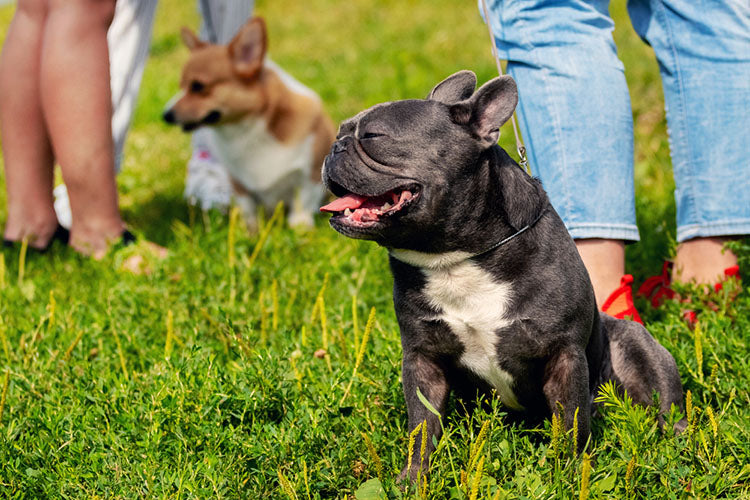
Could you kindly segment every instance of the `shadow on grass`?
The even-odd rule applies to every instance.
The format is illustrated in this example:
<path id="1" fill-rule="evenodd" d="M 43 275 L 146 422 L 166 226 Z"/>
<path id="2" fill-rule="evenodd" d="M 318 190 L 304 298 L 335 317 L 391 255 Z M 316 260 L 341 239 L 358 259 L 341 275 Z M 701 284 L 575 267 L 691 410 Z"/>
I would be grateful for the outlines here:
<path id="1" fill-rule="evenodd" d="M 122 209 L 122 213 L 124 220 L 142 234 L 146 239 L 166 247 L 175 240 L 172 228 L 175 221 L 180 221 L 188 225 L 189 215 L 189 206 L 179 193 L 156 193 L 144 203 L 134 204 Z"/>

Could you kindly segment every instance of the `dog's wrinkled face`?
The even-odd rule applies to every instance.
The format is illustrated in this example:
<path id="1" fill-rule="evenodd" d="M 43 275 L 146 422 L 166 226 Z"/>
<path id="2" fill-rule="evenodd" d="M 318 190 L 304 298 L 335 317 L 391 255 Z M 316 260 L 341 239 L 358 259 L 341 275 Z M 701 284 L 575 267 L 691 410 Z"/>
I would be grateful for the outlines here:
<path id="1" fill-rule="evenodd" d="M 340 198 L 320 209 L 333 214 L 330 223 L 334 229 L 349 237 L 374 240 L 384 246 L 420 250 L 424 241 L 440 237 L 448 224 L 460 223 L 461 210 L 456 207 L 470 206 L 472 178 L 481 164 L 480 157 L 484 151 L 496 144 L 500 126 L 510 117 L 517 102 L 516 85 L 510 77 L 495 78 L 474 93 L 476 78 L 472 72 L 463 71 L 453 75 L 436 86 L 426 100 L 406 100 L 377 105 L 342 123 L 337 138 L 324 164 L 323 178 L 329 190 Z"/>
<path id="2" fill-rule="evenodd" d="M 168 104 L 163 116 L 168 123 L 180 125 L 187 132 L 204 125 L 210 125 L 237 121 L 243 117 L 261 112 L 265 106 L 266 97 L 260 84 L 261 70 L 266 51 L 266 31 L 264 21 L 260 18 L 256 17 L 247 22 L 228 45 L 213 45 L 200 40 L 193 32 L 186 28 L 182 29 L 182 37 L 185 44 L 191 51 L 190 57 L 183 70 L 180 86 L 182 91 Z"/>

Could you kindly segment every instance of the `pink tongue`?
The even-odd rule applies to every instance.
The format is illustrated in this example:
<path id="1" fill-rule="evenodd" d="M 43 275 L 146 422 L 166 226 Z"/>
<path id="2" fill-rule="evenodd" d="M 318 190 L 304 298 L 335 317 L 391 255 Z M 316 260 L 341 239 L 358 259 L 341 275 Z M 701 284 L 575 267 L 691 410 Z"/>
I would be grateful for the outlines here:
<path id="1" fill-rule="evenodd" d="M 320 208 L 320 211 L 325 212 L 336 212 L 343 211 L 347 208 L 353 210 L 359 208 L 368 198 L 353 194 L 348 194 Z"/>

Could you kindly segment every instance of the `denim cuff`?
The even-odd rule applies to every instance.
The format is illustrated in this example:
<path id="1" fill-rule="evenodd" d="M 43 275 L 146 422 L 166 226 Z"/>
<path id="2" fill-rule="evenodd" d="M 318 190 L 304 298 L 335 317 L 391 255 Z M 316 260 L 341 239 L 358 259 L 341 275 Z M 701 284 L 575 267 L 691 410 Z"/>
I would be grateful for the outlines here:
<path id="1" fill-rule="evenodd" d="M 585 223 L 574 223 L 566 226 L 573 239 L 590 239 L 595 238 L 617 240 L 623 240 L 627 242 L 636 242 L 640 240 L 637 226 L 630 224 Z"/>
<path id="2" fill-rule="evenodd" d="M 732 235 L 745 236 L 750 235 L 750 219 L 741 219 L 729 221 L 729 220 L 698 224 L 693 224 L 677 227 L 677 242 L 679 243 L 693 238 L 702 237 L 731 236 Z"/>

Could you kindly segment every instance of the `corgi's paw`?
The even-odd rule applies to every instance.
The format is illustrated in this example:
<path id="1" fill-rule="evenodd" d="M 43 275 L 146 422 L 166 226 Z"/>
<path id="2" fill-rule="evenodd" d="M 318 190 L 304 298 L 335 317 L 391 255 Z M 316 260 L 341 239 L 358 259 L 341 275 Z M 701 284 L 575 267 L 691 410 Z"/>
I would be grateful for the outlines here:
<path id="1" fill-rule="evenodd" d="M 257 217 L 254 213 L 251 217 L 244 217 L 245 227 L 247 231 L 249 235 L 256 235 L 259 231 L 259 226 Z"/>
<path id="2" fill-rule="evenodd" d="M 306 229 L 310 229 L 314 227 L 314 219 L 312 214 L 308 212 L 294 212 L 289 214 L 288 219 L 288 223 L 290 227 L 295 228 Z"/>

